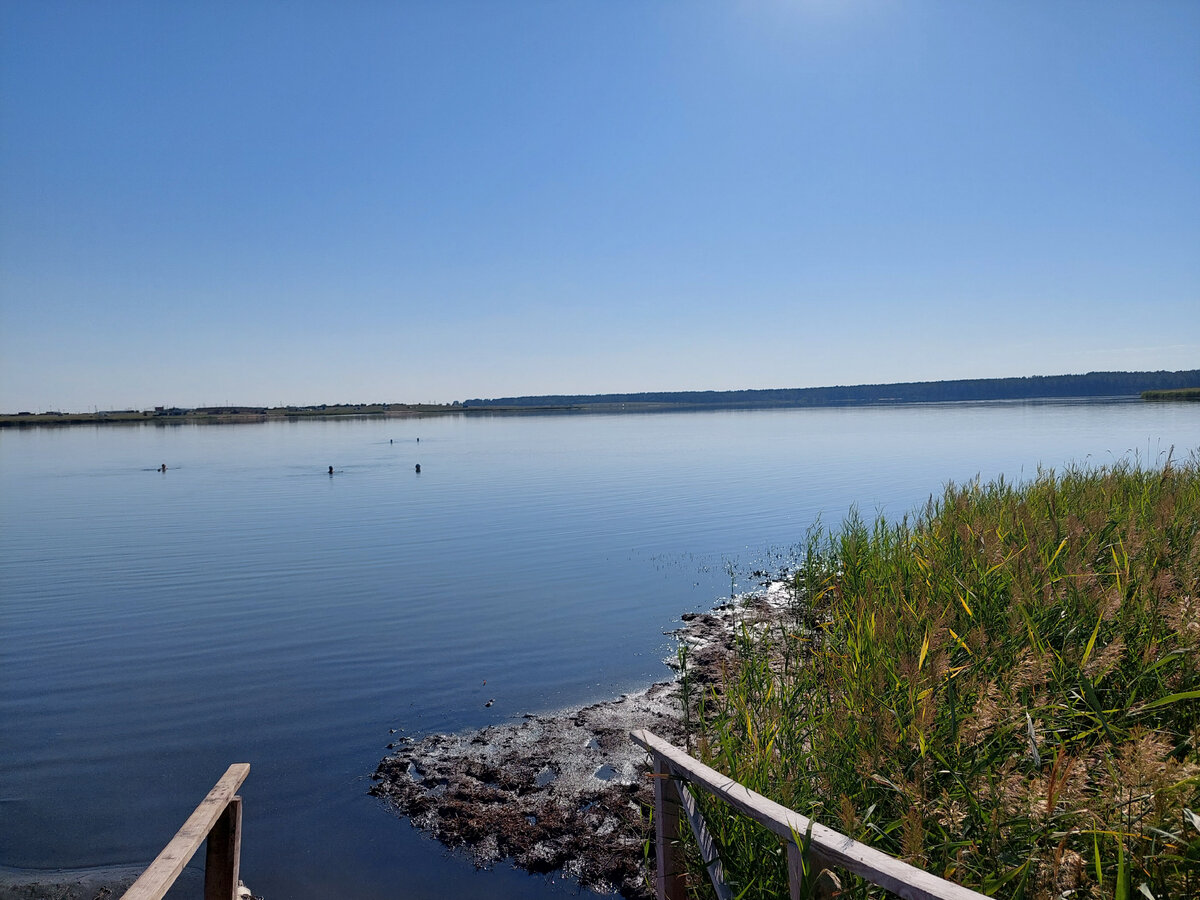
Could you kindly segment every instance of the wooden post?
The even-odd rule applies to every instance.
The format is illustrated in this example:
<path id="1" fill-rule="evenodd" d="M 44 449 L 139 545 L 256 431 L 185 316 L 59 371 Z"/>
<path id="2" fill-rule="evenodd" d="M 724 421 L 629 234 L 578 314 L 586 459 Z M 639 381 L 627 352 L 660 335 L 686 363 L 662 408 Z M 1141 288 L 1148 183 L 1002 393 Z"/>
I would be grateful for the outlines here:
<path id="1" fill-rule="evenodd" d="M 204 900 L 236 900 L 240 873 L 241 828 L 242 818 L 242 798 L 234 795 L 208 835 L 206 849 Z"/>
<path id="2" fill-rule="evenodd" d="M 790 900 L 802 900 L 805 884 L 803 853 L 796 843 L 789 841 L 787 845 L 789 896 Z"/>
<path id="3" fill-rule="evenodd" d="M 677 788 L 667 764 L 660 756 L 654 755 L 654 789 L 656 836 L 656 893 L 658 900 L 685 900 L 686 892 L 682 861 L 679 857 L 677 845 L 680 827 L 680 804 Z"/>
<path id="4" fill-rule="evenodd" d="M 232 887 L 221 899 L 231 898 L 237 886 L 240 845 L 240 798 L 236 798 L 236 792 L 249 774 L 250 764 L 238 763 L 230 766 L 226 772 L 166 846 L 123 896 L 121 900 L 162 900 L 180 873 L 219 822 L 226 821 L 229 837 L 209 843 L 208 860 L 213 861 L 212 853 L 217 853 L 220 860 L 232 859 Z M 236 803 L 236 812 L 230 813 L 230 807 Z M 228 869 L 230 863 L 220 862 L 224 866 Z M 218 845 L 227 848 L 219 851 Z"/>
<path id="5" fill-rule="evenodd" d="M 807 885 L 813 885 L 806 893 L 817 900 L 830 900 L 841 892 L 841 881 L 828 866 L 823 857 L 810 848 L 808 860 L 808 870 L 806 879 L 804 869 L 803 852 L 794 841 L 788 841 L 787 846 L 788 860 L 789 900 L 800 900 L 805 894 Z"/>

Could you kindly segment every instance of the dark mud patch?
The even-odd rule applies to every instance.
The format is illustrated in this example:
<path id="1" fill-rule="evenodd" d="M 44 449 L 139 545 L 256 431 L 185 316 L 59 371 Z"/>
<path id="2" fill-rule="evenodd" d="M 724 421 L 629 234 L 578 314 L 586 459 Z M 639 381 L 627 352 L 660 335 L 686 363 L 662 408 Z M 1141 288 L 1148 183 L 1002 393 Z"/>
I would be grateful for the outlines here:
<path id="1" fill-rule="evenodd" d="M 545 715 L 527 715 L 518 722 L 460 735 L 432 734 L 418 740 L 400 739 L 376 770 L 371 793 L 386 800 L 396 812 L 449 846 L 467 849 L 481 868 L 505 858 L 532 872 L 562 871 L 589 888 L 631 897 L 652 897 L 652 851 L 647 859 L 652 788 L 645 753 L 629 739 L 629 731 L 646 728 L 676 745 L 685 743 L 678 681 L 669 681 L 607 702 Z M 791 601 L 787 588 L 777 583 L 760 595 L 747 596 L 706 613 L 684 615 L 682 627 L 671 634 L 687 649 L 689 682 L 693 691 L 717 686 L 741 627 L 766 628 Z"/>
<path id="2" fill-rule="evenodd" d="M 0 900 L 119 900 L 142 873 L 146 866 L 108 866 L 45 870 L 0 866 Z M 204 881 L 203 867 L 194 863 L 186 866 L 175 881 L 169 897 L 199 897 L 203 895 Z M 239 882 L 238 900 L 263 900 Z"/>
<path id="3" fill-rule="evenodd" d="M 117 900 L 141 874 L 142 868 L 131 866 L 115 866 L 72 869 L 41 870 L 0 867 L 0 900 Z M 180 878 L 197 889 L 202 885 L 202 875 L 186 869 Z"/>

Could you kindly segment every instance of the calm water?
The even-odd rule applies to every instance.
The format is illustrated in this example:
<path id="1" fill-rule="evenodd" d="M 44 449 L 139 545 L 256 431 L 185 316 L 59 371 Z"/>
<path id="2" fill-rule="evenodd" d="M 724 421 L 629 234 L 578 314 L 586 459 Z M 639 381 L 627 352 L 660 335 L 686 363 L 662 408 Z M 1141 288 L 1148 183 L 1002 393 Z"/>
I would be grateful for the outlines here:
<path id="1" fill-rule="evenodd" d="M 578 893 L 573 884 L 499 868 L 483 874 L 390 815 L 365 792 L 394 727 L 412 733 L 466 729 L 613 695 L 666 676 L 667 632 L 683 612 L 707 607 L 730 589 L 729 564 L 742 574 L 783 561 L 816 517 L 835 525 L 851 505 L 898 515 L 922 503 L 949 479 L 1031 476 L 1039 468 L 1132 455 L 1155 462 L 1174 444 L 1177 458 L 1200 446 L 1200 406 L 1096 402 L 661 414 L 312 421 L 241 426 L 91 427 L 0 431 L 0 865 L 38 869 L 145 863 L 155 855 L 230 762 L 248 761 L 243 872 L 253 889 L 273 900 L 328 897 L 560 897 Z"/>

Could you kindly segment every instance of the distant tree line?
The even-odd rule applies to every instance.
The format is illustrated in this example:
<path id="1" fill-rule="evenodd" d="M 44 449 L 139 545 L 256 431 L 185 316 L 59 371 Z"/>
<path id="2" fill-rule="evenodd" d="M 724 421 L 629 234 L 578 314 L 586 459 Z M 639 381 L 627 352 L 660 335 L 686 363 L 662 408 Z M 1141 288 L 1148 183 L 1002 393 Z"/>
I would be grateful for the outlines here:
<path id="1" fill-rule="evenodd" d="M 1200 387 L 1200 370 L 1146 372 L 1095 372 L 1079 375 L 1037 376 L 805 388 L 723 391 L 691 391 L 585 395 L 548 395 L 464 400 L 463 408 L 510 407 L 567 407 L 632 404 L 685 406 L 689 407 L 828 406 L 863 404 L 1106 397 L 1138 397 L 1145 391 Z"/>

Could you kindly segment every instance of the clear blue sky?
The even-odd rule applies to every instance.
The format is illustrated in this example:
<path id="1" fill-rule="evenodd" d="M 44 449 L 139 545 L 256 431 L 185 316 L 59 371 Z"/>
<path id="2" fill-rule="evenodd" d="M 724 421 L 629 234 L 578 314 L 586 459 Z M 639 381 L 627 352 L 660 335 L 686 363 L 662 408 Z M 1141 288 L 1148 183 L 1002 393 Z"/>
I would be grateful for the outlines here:
<path id="1" fill-rule="evenodd" d="M 419 402 L 524 394 L 782 387 L 1200 366 L 1200 2 L 866 2 L 823 0 L 736 2 L 454 2 L 76 2 L 0 1 L 0 411 L 370 401 Z"/>

